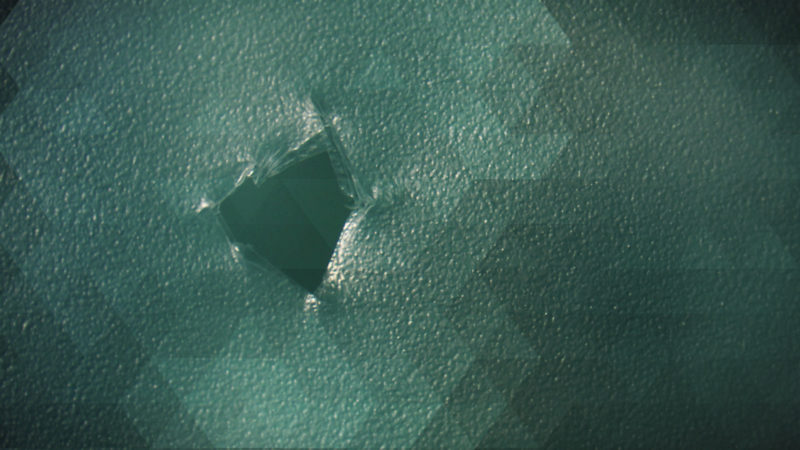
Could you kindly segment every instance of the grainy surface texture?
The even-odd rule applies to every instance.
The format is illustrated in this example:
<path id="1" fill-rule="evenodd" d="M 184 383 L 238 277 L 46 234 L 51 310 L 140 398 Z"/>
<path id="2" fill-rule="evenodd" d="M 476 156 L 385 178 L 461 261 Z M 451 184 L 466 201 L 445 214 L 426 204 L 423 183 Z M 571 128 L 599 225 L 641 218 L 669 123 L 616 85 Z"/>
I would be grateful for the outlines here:
<path id="1" fill-rule="evenodd" d="M 118 1 L 0 0 L 0 445 L 4 447 L 264 447 L 787 448 L 800 446 L 800 9 L 795 2 L 650 0 L 362 1 Z M 339 181 L 348 208 L 345 223 L 314 256 L 314 281 L 304 285 L 270 264 L 251 264 L 228 239 L 219 206 L 242 183 L 262 183 L 321 135 L 346 164 L 350 181 Z M 297 259 L 308 249 L 273 229 L 264 239 Z M 333 202 L 289 194 L 306 216 L 314 217 Z M 314 189 L 296 183 L 297 193 Z"/>

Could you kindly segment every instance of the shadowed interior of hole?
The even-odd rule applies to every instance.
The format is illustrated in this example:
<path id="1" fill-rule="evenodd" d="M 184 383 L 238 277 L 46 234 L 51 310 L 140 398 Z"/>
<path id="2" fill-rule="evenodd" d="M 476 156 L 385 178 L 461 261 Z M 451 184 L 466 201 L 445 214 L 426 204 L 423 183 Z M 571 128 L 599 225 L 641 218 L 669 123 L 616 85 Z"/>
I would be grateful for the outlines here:
<path id="1" fill-rule="evenodd" d="M 313 292 L 320 284 L 349 212 L 346 206 L 347 198 L 340 188 L 328 153 L 324 151 L 287 167 L 281 172 L 257 185 L 251 179 L 247 179 L 220 204 L 220 214 L 232 241 L 250 248 L 245 256 L 262 263 L 261 259 L 280 270 L 308 291 Z"/>

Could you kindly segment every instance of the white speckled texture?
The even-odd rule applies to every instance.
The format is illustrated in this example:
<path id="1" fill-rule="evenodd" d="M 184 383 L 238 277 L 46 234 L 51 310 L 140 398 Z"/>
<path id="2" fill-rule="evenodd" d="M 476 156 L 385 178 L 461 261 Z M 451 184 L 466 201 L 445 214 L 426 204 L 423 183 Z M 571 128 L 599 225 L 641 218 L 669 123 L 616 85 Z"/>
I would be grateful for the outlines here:
<path id="1" fill-rule="evenodd" d="M 788 424 L 800 401 L 793 379 L 798 375 L 797 321 L 799 136 L 791 125 L 800 109 L 795 47 L 795 35 L 764 34 L 751 20 L 751 34 L 712 34 L 700 22 L 680 21 L 662 30 L 658 14 L 608 1 L 383 2 L 175 1 L 79 2 L 21 0 L 0 27 L 0 64 L 19 89 L 0 113 L 0 152 L 5 162 L 0 220 L 3 270 L 3 428 L 12 430 L 3 445 L 50 445 L 58 435 L 74 446 L 367 447 L 522 447 L 755 445 L 796 440 Z M 277 270 L 253 268 L 236 257 L 214 208 L 246 174 L 262 174 L 323 128 L 311 96 L 322 98 L 356 179 L 371 198 L 350 215 L 317 296 L 306 293 Z M 685 8 L 664 9 L 667 18 L 692 16 Z M 758 406 L 768 405 L 767 419 L 752 417 Z M 686 434 L 703 424 L 701 437 Z"/>

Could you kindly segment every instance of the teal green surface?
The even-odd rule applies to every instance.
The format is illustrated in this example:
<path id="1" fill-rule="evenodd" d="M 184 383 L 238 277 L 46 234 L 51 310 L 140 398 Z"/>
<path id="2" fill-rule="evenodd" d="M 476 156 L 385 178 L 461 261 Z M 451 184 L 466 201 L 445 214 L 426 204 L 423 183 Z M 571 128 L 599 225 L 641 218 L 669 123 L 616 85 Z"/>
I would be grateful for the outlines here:
<path id="1" fill-rule="evenodd" d="M 412 2 L 144 1 L 18 1 L 0 24 L 0 436 L 3 447 L 260 447 L 791 448 L 800 443 L 799 418 L 800 222 L 800 64 L 800 13 L 793 3 L 581 0 Z M 291 204 L 297 220 L 319 239 L 316 246 L 299 246 L 279 230 L 267 235 L 248 225 L 271 220 L 269 202 Z M 342 155 L 321 178 L 274 176 L 325 145 Z M 260 246 L 284 246 L 280 263 L 253 266 L 228 233 L 238 227 Z M 219 219 L 237 186 L 245 195 L 227 228 Z M 279 268 L 310 270 L 315 274 L 299 284 Z"/>

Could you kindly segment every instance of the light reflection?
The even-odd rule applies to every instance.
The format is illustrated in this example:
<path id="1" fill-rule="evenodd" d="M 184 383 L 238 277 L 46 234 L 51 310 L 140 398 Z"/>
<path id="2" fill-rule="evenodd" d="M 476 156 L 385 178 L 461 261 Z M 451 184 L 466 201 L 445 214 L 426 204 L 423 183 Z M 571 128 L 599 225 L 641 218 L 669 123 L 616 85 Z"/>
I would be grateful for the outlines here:
<path id="1" fill-rule="evenodd" d="M 327 269 L 327 280 L 339 288 L 344 280 L 343 265 L 344 256 L 351 252 L 351 249 L 355 242 L 358 228 L 365 215 L 365 210 L 359 210 L 352 213 L 344 226 L 335 250 Z"/>
<path id="2" fill-rule="evenodd" d="M 205 197 L 202 197 L 195 208 L 195 213 L 199 213 L 207 209 L 211 208 L 215 206 L 215 203 Z"/>
<path id="3" fill-rule="evenodd" d="M 230 248 L 231 254 L 234 260 L 238 263 L 242 263 L 243 256 L 242 255 L 240 247 L 236 244 L 232 243 L 230 243 Z"/>
<path id="4" fill-rule="evenodd" d="M 324 127 L 320 116 L 311 98 L 307 98 L 301 103 L 302 114 L 302 131 L 303 135 L 309 138 L 323 131 Z"/>
<path id="5" fill-rule="evenodd" d="M 306 297 L 304 302 L 304 306 L 303 308 L 304 312 L 316 312 L 319 306 L 319 301 L 314 295 L 309 293 Z"/>
<path id="6" fill-rule="evenodd" d="M 243 183 L 245 179 L 252 176 L 255 170 L 255 164 L 251 162 L 250 162 L 240 174 L 236 182 L 235 181 L 235 186 L 239 186 Z"/>

